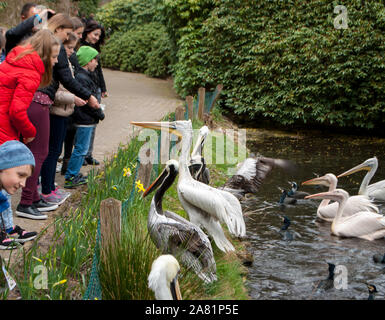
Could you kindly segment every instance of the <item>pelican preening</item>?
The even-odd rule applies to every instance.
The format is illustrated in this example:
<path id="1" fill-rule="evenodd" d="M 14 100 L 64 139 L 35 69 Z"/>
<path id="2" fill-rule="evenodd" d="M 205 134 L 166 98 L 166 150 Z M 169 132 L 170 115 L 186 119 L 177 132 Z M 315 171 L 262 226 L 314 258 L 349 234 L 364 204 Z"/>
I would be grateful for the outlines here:
<path id="1" fill-rule="evenodd" d="M 182 300 L 178 280 L 178 275 L 180 271 L 180 267 L 178 262 L 173 255 L 162 255 L 153 262 L 152 266 L 151 271 L 148 277 L 148 285 L 151 290 L 155 292 L 155 298 L 158 300 Z"/>
<path id="2" fill-rule="evenodd" d="M 335 189 L 334 191 L 319 193 L 308 196 L 305 198 L 317 198 L 334 200 L 338 202 L 339 206 L 335 217 L 333 220 L 331 227 L 331 232 L 335 235 L 342 237 L 355 237 L 369 240 L 373 240 L 381 238 L 385 236 L 385 218 L 383 215 L 368 211 L 360 211 L 350 216 L 344 217 L 342 215 L 347 201 L 350 195 L 343 189 Z"/>
<path id="3" fill-rule="evenodd" d="M 158 188 L 152 200 L 148 218 L 148 228 L 151 238 L 154 242 L 157 248 L 161 249 L 163 253 L 169 253 L 180 258 L 181 263 L 192 269 L 201 279 L 207 283 L 217 280 L 216 271 L 216 266 L 210 241 L 205 233 L 197 226 L 180 216 L 170 211 L 163 211 L 162 204 L 163 195 L 173 183 L 178 173 L 178 162 L 175 160 L 168 160 L 165 168 L 159 176 L 148 188 L 142 195 L 145 197 L 154 190 Z"/>
<path id="4" fill-rule="evenodd" d="M 307 192 L 302 191 L 298 191 L 298 186 L 296 182 L 289 182 L 291 181 L 287 182 L 291 185 L 291 188 L 287 194 L 288 197 L 298 199 L 304 199 L 305 197 L 306 196 L 310 194 Z"/>
<path id="5" fill-rule="evenodd" d="M 241 206 L 237 198 L 229 192 L 219 190 L 193 179 L 188 168 L 190 151 L 192 140 L 192 125 L 190 120 L 186 121 L 162 122 L 132 122 L 132 124 L 148 128 L 166 130 L 182 138 L 182 145 L 181 154 L 179 160 L 179 176 L 177 188 L 178 192 L 178 196 L 183 208 L 187 213 L 191 222 L 197 225 L 205 228 L 208 233 L 212 236 L 219 249 L 225 252 L 235 250 L 232 244 L 225 236 L 221 226 L 219 222 L 224 222 L 227 226 L 231 234 L 237 237 L 244 237 L 246 233 L 245 223 L 243 218 Z"/>
<path id="6" fill-rule="evenodd" d="M 350 196 L 347 200 L 343 208 L 342 217 L 350 216 L 358 212 L 363 211 L 370 211 L 376 213 L 380 212 L 378 208 L 366 195 L 360 195 L 358 196 Z M 338 210 L 339 204 L 336 202 L 330 204 L 330 199 L 323 199 L 320 204 L 317 210 L 317 217 L 328 222 L 332 222 L 335 217 Z M 336 175 L 329 173 L 323 176 L 315 178 L 302 182 L 302 185 L 320 185 L 324 186 L 329 187 L 329 192 L 336 190 L 337 185 L 338 181 Z"/>
<path id="7" fill-rule="evenodd" d="M 374 157 L 366 160 L 362 163 L 337 176 L 338 178 L 349 175 L 362 170 L 366 170 L 368 171 L 362 181 L 358 194 L 361 195 L 365 195 L 376 200 L 381 201 L 385 201 L 385 180 L 382 180 L 375 183 L 369 185 L 370 181 L 374 175 L 378 167 L 378 161 L 376 157 Z"/>

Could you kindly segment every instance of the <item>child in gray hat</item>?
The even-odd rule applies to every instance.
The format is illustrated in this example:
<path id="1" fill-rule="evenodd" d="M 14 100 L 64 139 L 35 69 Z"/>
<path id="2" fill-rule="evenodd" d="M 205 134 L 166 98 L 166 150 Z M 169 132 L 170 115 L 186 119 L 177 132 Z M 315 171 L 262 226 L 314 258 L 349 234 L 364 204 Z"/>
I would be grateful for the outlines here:
<path id="1" fill-rule="evenodd" d="M 36 238 L 37 234 L 36 232 L 27 232 L 18 226 L 13 226 L 13 219 L 10 201 L 11 195 L 15 194 L 18 189 L 25 186 L 26 179 L 32 174 L 35 166 L 35 160 L 31 150 L 22 143 L 15 140 L 11 140 L 0 145 L 0 230 L 0 249 L 13 249 L 17 245 L 15 242 L 23 243 Z"/>

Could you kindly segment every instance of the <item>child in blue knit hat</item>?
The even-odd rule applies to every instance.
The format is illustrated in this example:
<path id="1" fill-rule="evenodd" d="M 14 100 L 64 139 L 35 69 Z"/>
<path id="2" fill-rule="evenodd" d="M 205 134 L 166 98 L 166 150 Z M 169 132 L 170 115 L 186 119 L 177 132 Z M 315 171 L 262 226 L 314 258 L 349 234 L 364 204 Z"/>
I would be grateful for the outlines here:
<path id="1" fill-rule="evenodd" d="M 31 150 L 22 143 L 15 140 L 11 140 L 0 145 L 0 230 L 0 249 L 13 249 L 17 244 L 17 242 L 22 243 L 33 239 L 37 236 L 37 232 L 27 232 L 18 226 L 14 226 L 13 223 L 12 211 L 10 205 L 10 196 L 16 193 L 17 190 L 25 186 L 26 179 L 32 174 L 35 166 L 35 160 Z"/>

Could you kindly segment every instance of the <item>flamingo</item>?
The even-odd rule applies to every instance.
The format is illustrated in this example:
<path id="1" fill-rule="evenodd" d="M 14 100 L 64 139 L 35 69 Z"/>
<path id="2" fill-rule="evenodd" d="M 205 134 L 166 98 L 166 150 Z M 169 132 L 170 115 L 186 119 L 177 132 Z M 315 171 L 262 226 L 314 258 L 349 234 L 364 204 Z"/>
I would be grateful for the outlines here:
<path id="1" fill-rule="evenodd" d="M 342 215 L 349 196 L 348 192 L 342 189 L 336 189 L 333 191 L 319 193 L 307 196 L 307 199 L 313 198 L 330 199 L 338 202 L 339 206 L 335 217 L 332 222 L 331 229 L 332 234 L 341 237 L 355 237 L 372 241 L 376 239 L 383 238 L 385 235 L 385 218 L 383 215 L 367 211 L 360 211 L 350 216 L 344 217 Z"/>
<path id="2" fill-rule="evenodd" d="M 359 195 L 357 196 L 350 196 L 347 201 L 343 210 L 342 216 L 344 217 L 352 215 L 360 211 L 370 211 L 376 213 L 380 212 L 378 208 L 366 195 Z M 332 222 L 336 215 L 339 206 L 337 202 L 330 203 L 330 199 L 323 199 L 317 209 L 317 217 L 322 220 Z M 338 181 L 336 175 L 329 173 L 323 176 L 315 178 L 302 182 L 302 185 L 320 185 L 324 186 L 329 187 L 329 192 L 335 190 L 337 186 Z"/>

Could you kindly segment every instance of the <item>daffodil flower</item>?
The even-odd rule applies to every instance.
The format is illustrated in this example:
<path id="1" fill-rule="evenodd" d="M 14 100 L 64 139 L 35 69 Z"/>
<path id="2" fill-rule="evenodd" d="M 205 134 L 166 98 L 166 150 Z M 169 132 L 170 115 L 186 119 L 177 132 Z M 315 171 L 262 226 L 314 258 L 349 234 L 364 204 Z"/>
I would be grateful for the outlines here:
<path id="1" fill-rule="evenodd" d="M 145 190 L 142 183 L 141 184 L 140 180 L 139 180 L 135 182 L 136 186 L 136 187 L 138 190 L 139 191 L 145 192 Z"/>
<path id="2" fill-rule="evenodd" d="M 66 283 L 68 281 L 65 279 L 62 280 L 57 282 L 53 284 L 52 288 L 58 285 Z"/>
<path id="3" fill-rule="evenodd" d="M 44 262 L 42 260 L 34 256 L 31 257 L 41 263 Z"/>
<path id="4" fill-rule="evenodd" d="M 112 189 L 116 191 L 117 191 L 117 187 L 116 186 L 112 186 Z"/>
<path id="5" fill-rule="evenodd" d="M 130 177 L 131 175 L 131 169 L 129 168 L 123 168 L 124 171 L 123 176 L 126 177 Z"/>

